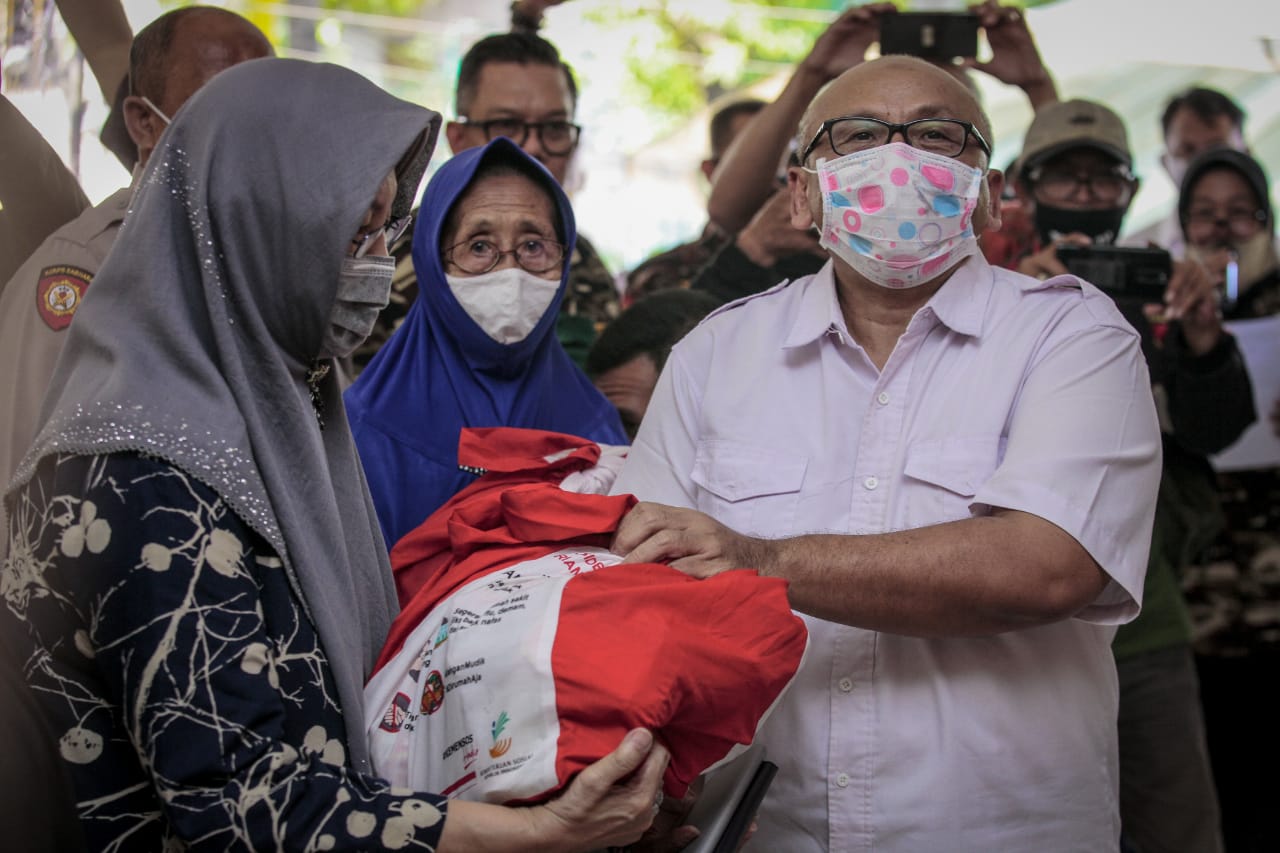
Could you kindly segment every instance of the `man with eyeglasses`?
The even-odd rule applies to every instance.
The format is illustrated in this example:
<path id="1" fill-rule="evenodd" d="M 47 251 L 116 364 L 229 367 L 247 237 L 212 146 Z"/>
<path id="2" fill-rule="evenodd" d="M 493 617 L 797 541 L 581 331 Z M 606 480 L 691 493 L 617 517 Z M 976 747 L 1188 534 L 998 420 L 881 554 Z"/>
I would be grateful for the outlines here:
<path id="1" fill-rule="evenodd" d="M 1180 187 L 1189 163 L 1199 155 L 1218 148 L 1225 148 L 1247 153 L 1248 147 L 1244 138 L 1246 115 L 1242 107 L 1226 93 L 1200 86 L 1193 86 L 1170 97 L 1161 116 L 1161 127 L 1164 149 L 1159 160 L 1175 189 Z M 1151 242 L 1168 250 L 1176 257 L 1181 258 L 1186 248 L 1176 206 L 1167 216 L 1138 231 L 1127 235 L 1127 239 L 1137 244 Z"/>
<path id="2" fill-rule="evenodd" d="M 915 58 L 890 55 L 847 70 L 812 100 L 799 126 L 799 164 L 788 171 L 793 226 L 817 229 L 831 260 L 817 273 L 738 302 L 710 316 L 673 348 L 615 489 L 645 500 L 625 518 L 612 547 L 630 560 L 657 559 L 700 578 L 741 567 L 788 579 L 792 605 L 805 619 L 812 640 L 801 673 L 761 731 L 768 758 L 780 765 L 748 850 L 1017 851 L 1115 849 L 1118 842 L 1115 671 L 1108 646 L 1115 626 L 1137 613 L 1159 470 L 1159 430 L 1137 335 L 1106 296 L 1072 276 L 1041 281 L 990 266 L 976 248 L 976 235 L 999 227 L 1000 172 L 990 169 L 991 125 L 971 92 L 948 73 Z"/>
<path id="3" fill-rule="evenodd" d="M 535 34 L 530 27 L 481 39 L 468 50 L 461 61 L 455 96 L 456 119 L 445 124 L 445 135 L 453 154 L 484 145 L 495 137 L 506 136 L 545 166 L 563 187 L 569 177 L 569 167 L 581 136 L 581 127 L 573 122 L 578 92 L 572 72 L 554 45 Z M 588 349 L 601 329 L 620 313 L 620 299 L 614 278 L 593 246 L 580 232 L 570 264 L 570 276 L 556 329 L 557 336 L 575 363 L 582 367 Z M 418 291 L 409 251 L 411 241 L 406 238 L 392 247 L 398 263 L 390 301 L 370 336 L 353 357 L 353 371 L 361 370 L 402 323 Z"/>
<path id="4" fill-rule="evenodd" d="M 563 187 L 567 183 L 572 157 L 580 141 L 581 127 L 574 122 L 578 92 L 572 71 L 553 44 L 530 32 L 515 32 L 490 36 L 473 45 L 461 61 L 455 99 L 456 120 L 446 123 L 445 135 L 454 154 L 479 146 L 498 136 L 508 136 L 546 167 Z M 591 243 L 580 232 L 570 268 L 570 276 L 556 333 L 574 360 L 581 366 L 591 343 L 602 328 L 620 313 L 620 300 L 614 278 Z"/>
<path id="5" fill-rule="evenodd" d="M 96 273 L 114 243 L 133 194 L 133 185 L 121 189 L 51 234 L 11 277 L 0 296 L 0 480 L 7 482 L 32 439 L 43 395 L 66 337 L 65 332 Z M 172 116 L 196 91 L 218 73 L 240 62 L 274 54 L 266 36 L 244 17 L 216 7 L 190 6 L 164 14 L 137 33 L 130 51 L 130 93 L 124 103 L 126 126 L 137 148 L 139 163 L 135 181 Z M 7 538 L 0 537 L 0 556 L 7 549 Z"/>

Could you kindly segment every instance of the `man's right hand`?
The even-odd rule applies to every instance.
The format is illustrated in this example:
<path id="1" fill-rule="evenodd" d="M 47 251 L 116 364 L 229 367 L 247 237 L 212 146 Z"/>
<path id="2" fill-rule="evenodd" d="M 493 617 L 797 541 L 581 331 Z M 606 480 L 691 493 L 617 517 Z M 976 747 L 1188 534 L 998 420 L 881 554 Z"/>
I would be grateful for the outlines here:
<path id="1" fill-rule="evenodd" d="M 624 556 L 623 563 L 663 563 L 696 578 L 709 578 L 722 572 L 745 568 L 759 570 L 772 563 L 776 540 L 759 539 L 738 533 L 698 510 L 640 501 L 620 522 L 610 547 L 611 551 Z"/>

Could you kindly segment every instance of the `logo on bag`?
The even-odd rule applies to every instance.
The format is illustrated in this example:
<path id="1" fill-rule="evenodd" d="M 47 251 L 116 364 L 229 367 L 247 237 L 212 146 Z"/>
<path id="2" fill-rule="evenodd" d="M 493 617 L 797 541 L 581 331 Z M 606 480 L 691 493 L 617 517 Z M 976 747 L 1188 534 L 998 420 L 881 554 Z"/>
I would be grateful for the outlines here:
<path id="1" fill-rule="evenodd" d="M 510 719 L 504 710 L 491 725 L 493 744 L 488 751 L 491 757 L 495 759 L 501 757 L 510 749 L 512 741 L 511 737 L 500 738 Z"/>
<path id="2" fill-rule="evenodd" d="M 446 617 L 442 622 L 438 631 L 435 637 L 433 648 L 437 648 L 447 640 L 449 635 L 449 625 L 448 620 Z"/>
<path id="3" fill-rule="evenodd" d="M 463 766 L 464 770 L 469 770 L 478 757 L 479 752 L 478 749 L 471 749 L 464 753 L 463 760 Z"/>
<path id="4" fill-rule="evenodd" d="M 410 707 L 410 697 L 403 693 L 397 693 L 379 725 L 381 730 L 391 733 L 399 732 Z"/>
<path id="5" fill-rule="evenodd" d="M 421 711 L 429 715 L 434 714 L 442 707 L 445 697 L 445 689 L 442 674 L 437 670 L 433 670 L 426 677 L 420 705 Z"/>

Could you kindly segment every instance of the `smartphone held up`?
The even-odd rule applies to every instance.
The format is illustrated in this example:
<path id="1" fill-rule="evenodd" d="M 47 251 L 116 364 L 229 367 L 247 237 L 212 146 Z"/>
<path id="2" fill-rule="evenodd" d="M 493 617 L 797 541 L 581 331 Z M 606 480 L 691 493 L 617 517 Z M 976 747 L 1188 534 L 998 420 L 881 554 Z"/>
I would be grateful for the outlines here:
<path id="1" fill-rule="evenodd" d="M 980 25 L 978 15 L 966 12 L 897 12 L 883 15 L 880 19 L 880 55 L 906 54 L 937 62 L 947 62 L 976 57 Z"/>

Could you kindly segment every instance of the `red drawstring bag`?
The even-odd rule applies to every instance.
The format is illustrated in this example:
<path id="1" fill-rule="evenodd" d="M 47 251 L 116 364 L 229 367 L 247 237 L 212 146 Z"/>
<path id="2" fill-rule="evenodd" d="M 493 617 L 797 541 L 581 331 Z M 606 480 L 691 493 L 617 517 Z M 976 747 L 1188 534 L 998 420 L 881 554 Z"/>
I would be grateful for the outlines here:
<path id="1" fill-rule="evenodd" d="M 403 607 L 366 689 L 366 726 L 376 773 L 395 784 L 475 800 L 506 803 L 537 802 L 556 794 L 581 769 L 613 750 L 629 729 L 649 727 L 672 753 L 664 781 L 665 793 L 679 798 L 697 776 L 743 750 L 798 670 L 807 642 L 806 628 L 787 603 L 786 582 L 743 569 L 700 580 L 658 564 L 625 564 L 606 548 L 619 522 L 635 503 L 634 497 L 573 494 L 558 488 L 563 477 L 594 465 L 600 449 L 584 439 L 534 430 L 497 428 L 463 431 L 459 460 L 488 472 L 396 544 L 391 556 Z"/>

